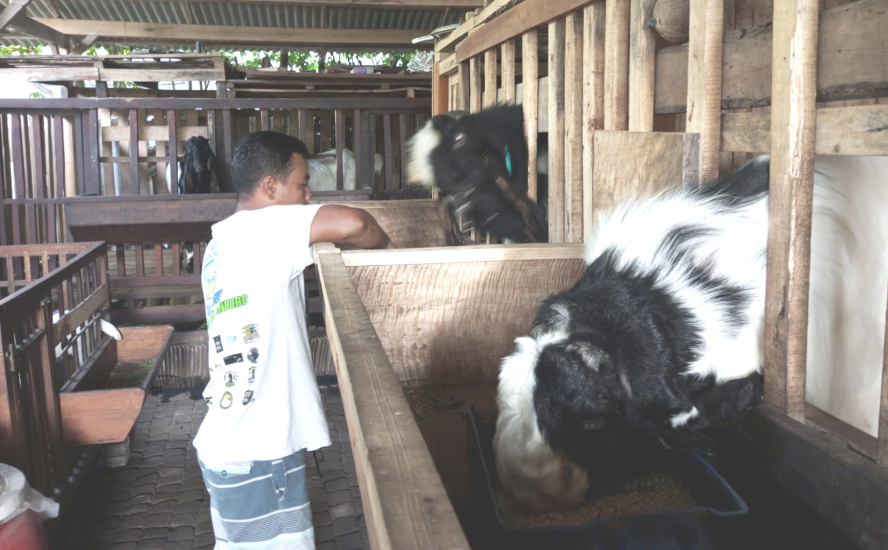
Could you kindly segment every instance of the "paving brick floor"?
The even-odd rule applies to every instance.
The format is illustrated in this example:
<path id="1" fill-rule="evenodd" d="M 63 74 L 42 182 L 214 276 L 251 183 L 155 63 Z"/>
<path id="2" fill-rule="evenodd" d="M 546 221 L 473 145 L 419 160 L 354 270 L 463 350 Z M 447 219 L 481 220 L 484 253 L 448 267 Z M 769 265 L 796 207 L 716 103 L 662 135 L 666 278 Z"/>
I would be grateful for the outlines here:
<path id="1" fill-rule="evenodd" d="M 178 391 L 148 397 L 131 434 L 131 454 L 125 466 L 118 468 L 98 468 L 82 489 L 89 494 L 90 510 L 83 515 L 65 547 L 100 549 L 210 549 L 215 545 L 209 513 L 209 502 L 191 441 L 208 409 L 197 391 Z M 317 452 L 317 463 L 309 452 L 306 458 L 306 468 L 315 528 L 317 550 L 361 550 L 370 548 L 341 399 L 337 385 L 322 385 L 321 390 L 333 444 Z"/>

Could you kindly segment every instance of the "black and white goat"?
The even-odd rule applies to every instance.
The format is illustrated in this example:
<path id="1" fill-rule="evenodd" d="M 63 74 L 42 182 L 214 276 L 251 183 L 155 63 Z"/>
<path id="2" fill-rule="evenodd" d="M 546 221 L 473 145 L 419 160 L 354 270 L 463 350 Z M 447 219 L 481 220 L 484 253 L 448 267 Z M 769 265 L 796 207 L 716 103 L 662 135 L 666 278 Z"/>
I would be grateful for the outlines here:
<path id="1" fill-rule="evenodd" d="M 207 139 L 202 136 L 193 136 L 185 142 L 185 154 L 184 161 L 178 163 L 178 179 L 177 190 L 179 195 L 190 194 L 207 194 L 220 192 L 215 166 L 216 158 Z M 186 241 L 183 247 L 185 255 L 187 273 L 193 273 L 193 242 Z M 167 172 L 167 180 L 168 190 L 172 195 L 171 175 L 171 169 L 168 165 Z"/>
<path id="2" fill-rule="evenodd" d="M 477 230 L 511 242 L 544 242 L 548 240 L 547 224 L 544 210 L 527 196 L 528 155 L 522 107 L 513 105 L 499 105 L 471 114 L 453 112 L 433 117 L 410 139 L 407 172 L 409 183 L 440 191 L 441 199 L 440 208 L 449 245 L 468 242 L 456 223 L 456 215 L 463 212 Z"/>
<path id="3" fill-rule="evenodd" d="M 516 339 L 516 350 L 502 361 L 497 398 L 499 409 L 494 445 L 498 477 L 520 504 L 533 509 L 577 505 L 589 494 L 614 490 L 621 464 L 632 459 L 630 441 L 640 434 L 673 449 L 711 451 L 709 438 L 698 430 L 709 425 L 734 421 L 739 414 L 761 401 L 768 220 L 769 158 L 760 157 L 710 186 L 669 191 L 647 199 L 626 202 L 598 220 L 586 242 L 586 271 L 573 288 L 548 298 L 540 308 L 530 335 Z M 809 313 L 808 401 L 872 433 L 877 423 L 888 279 L 888 158 L 823 157 L 816 160 Z"/>

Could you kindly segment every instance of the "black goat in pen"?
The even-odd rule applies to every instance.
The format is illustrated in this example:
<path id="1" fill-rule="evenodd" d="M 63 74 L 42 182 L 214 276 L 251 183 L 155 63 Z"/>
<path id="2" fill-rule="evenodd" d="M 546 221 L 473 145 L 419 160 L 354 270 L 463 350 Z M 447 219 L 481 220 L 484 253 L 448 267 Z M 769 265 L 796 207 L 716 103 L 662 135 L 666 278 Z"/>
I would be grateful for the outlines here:
<path id="1" fill-rule="evenodd" d="M 186 141 L 184 161 L 178 163 L 178 178 L 177 189 L 179 195 L 192 194 L 207 194 L 220 192 L 215 166 L 216 158 L 207 139 L 202 136 L 193 136 Z M 185 241 L 184 248 L 187 262 L 186 269 L 188 273 L 193 273 L 193 245 L 192 241 Z M 171 170 L 168 166 L 167 173 L 167 180 L 168 190 L 172 195 Z"/>
<path id="2" fill-rule="evenodd" d="M 523 108 L 515 105 L 499 105 L 471 114 L 455 111 L 433 117 L 410 140 L 407 172 L 410 183 L 420 185 L 430 190 L 437 188 L 441 195 L 440 207 L 448 244 L 470 244 L 456 222 L 458 214 L 464 214 L 476 229 L 508 242 L 548 242 L 546 211 L 528 197 L 528 150 L 525 136 Z M 540 187 L 540 196 L 546 196 L 545 185 Z"/>

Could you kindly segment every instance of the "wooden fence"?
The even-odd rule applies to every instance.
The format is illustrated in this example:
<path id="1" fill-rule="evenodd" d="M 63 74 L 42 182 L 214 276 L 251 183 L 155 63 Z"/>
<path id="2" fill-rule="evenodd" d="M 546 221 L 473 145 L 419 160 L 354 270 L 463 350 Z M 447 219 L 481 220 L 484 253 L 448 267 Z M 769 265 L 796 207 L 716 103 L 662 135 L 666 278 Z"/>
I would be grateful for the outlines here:
<path id="1" fill-rule="evenodd" d="M 177 160 L 182 158 L 184 144 L 191 136 L 206 136 L 217 158 L 217 174 L 221 190 L 233 192 L 228 169 L 236 143 L 247 134 L 261 130 L 275 130 L 304 139 L 313 154 L 335 149 L 337 168 L 336 190 L 346 190 L 343 176 L 346 147 L 355 153 L 356 187 L 371 189 L 377 198 L 401 198 L 422 196 L 405 184 L 407 140 L 428 117 L 430 102 L 426 99 L 167 99 L 142 98 L 136 99 L 78 99 L 0 100 L 0 244 L 51 243 L 68 241 L 61 206 L 66 198 L 76 196 L 164 195 L 168 193 L 167 168 L 174 183 L 178 178 Z M 374 178 L 374 157 L 379 154 L 383 163 L 382 177 Z"/>
<path id="2" fill-rule="evenodd" d="M 888 544 L 888 529 L 884 521 L 888 499 L 888 449 L 888 363 L 884 366 L 878 439 L 806 403 L 806 371 L 809 270 L 814 155 L 888 155 L 888 104 L 888 45 L 883 28 L 888 24 L 888 4 L 880 0 L 690 0 L 689 37 L 684 44 L 669 44 L 649 25 L 656 0 L 566 0 L 562 2 L 494 0 L 468 17 L 460 27 L 437 43 L 433 76 L 433 115 L 452 109 L 476 111 L 499 100 L 523 103 L 530 151 L 530 195 L 536 192 L 537 131 L 548 133 L 550 242 L 581 242 L 596 210 L 634 194 L 654 191 L 669 183 L 709 182 L 757 153 L 771 153 L 765 356 L 766 404 L 745 418 L 742 429 L 757 442 L 771 473 L 863 547 L 881 548 Z"/>

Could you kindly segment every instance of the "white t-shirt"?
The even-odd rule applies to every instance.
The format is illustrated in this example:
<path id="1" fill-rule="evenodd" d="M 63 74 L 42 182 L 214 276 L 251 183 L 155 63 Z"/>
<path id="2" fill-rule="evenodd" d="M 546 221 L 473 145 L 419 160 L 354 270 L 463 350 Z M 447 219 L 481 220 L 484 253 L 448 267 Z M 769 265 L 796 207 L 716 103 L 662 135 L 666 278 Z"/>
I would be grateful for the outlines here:
<path id="1" fill-rule="evenodd" d="M 270 206 L 259 210 L 239 212 L 212 226 L 213 237 L 208 245 L 203 262 L 202 284 L 207 314 L 210 380 L 203 393 L 208 406 L 208 412 L 194 440 L 201 460 L 208 463 L 279 459 L 302 449 L 313 450 L 330 444 L 329 433 L 311 361 L 305 314 L 303 269 L 313 263 L 313 251 L 310 245 L 310 225 L 321 205 Z"/>

